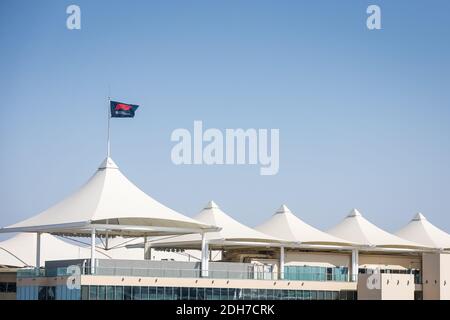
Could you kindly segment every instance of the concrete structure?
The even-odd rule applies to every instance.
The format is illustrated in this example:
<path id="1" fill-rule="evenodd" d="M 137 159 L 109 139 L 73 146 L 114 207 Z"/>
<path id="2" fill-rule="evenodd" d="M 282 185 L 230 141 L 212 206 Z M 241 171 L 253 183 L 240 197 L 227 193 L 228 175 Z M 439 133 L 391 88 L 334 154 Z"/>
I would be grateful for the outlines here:
<path id="1" fill-rule="evenodd" d="M 423 300 L 450 300 L 450 253 L 423 253 Z"/>

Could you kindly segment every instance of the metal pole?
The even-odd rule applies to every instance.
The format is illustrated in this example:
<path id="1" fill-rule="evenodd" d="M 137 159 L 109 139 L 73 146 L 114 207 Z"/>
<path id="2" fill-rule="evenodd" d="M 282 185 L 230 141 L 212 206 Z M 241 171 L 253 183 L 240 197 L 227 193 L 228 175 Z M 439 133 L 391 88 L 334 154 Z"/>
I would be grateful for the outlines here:
<path id="1" fill-rule="evenodd" d="M 91 233 L 91 267 L 90 265 L 91 270 L 91 274 L 94 274 L 95 272 L 95 236 L 96 238 L 95 230 L 96 232 L 95 228 L 92 228 Z"/>
<path id="2" fill-rule="evenodd" d="M 39 232 L 37 233 L 36 234 L 36 253 L 36 268 L 38 269 L 40 268 L 41 252 L 41 233 Z"/>
<path id="3" fill-rule="evenodd" d="M 110 124 L 111 112 L 110 108 L 111 102 L 110 96 L 108 96 L 108 110 L 107 114 L 108 118 L 107 135 L 107 157 L 109 158 L 111 153 L 110 146 Z"/>

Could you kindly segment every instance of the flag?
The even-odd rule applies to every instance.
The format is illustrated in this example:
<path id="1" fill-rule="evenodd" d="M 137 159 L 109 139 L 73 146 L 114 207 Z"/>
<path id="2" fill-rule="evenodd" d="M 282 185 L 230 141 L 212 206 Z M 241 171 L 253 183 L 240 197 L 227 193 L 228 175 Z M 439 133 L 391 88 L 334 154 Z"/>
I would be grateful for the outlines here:
<path id="1" fill-rule="evenodd" d="M 138 109 L 139 105 L 128 104 L 120 102 L 114 101 L 110 101 L 111 115 L 111 117 L 126 118 L 131 117 L 131 118 L 135 116 L 135 111 Z"/>

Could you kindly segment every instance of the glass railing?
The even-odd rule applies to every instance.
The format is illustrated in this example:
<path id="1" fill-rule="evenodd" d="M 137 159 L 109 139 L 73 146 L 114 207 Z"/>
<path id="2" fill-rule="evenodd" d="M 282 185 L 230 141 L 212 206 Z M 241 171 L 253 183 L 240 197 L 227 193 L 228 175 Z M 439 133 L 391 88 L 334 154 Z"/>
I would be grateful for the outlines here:
<path id="1" fill-rule="evenodd" d="M 99 276 L 116 276 L 139 277 L 168 278 L 199 278 L 222 279 L 262 280 L 303 281 L 348 281 L 348 276 L 339 275 L 339 279 L 333 273 L 329 274 L 321 272 L 284 273 L 282 280 L 276 272 L 264 272 L 256 271 L 251 268 L 247 271 L 219 270 L 210 270 L 202 276 L 201 270 L 197 269 L 180 269 L 142 268 L 102 267 L 97 267 L 92 275 Z M 74 274 L 73 268 L 60 267 L 58 268 L 24 269 L 19 269 L 17 273 L 17 278 L 59 277 L 69 276 Z M 89 267 L 79 269 L 80 275 L 91 275 L 91 271 Z"/>

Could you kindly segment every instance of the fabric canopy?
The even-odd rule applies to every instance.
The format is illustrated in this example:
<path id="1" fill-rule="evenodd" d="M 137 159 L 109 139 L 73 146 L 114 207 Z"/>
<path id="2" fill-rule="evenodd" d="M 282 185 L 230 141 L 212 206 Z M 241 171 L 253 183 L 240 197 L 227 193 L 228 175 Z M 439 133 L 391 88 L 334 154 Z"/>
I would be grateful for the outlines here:
<path id="1" fill-rule="evenodd" d="M 89 234 L 91 229 L 95 226 L 97 234 L 103 234 L 127 236 L 139 236 L 165 234 L 188 233 L 210 230 L 216 230 L 217 228 L 203 224 L 181 214 L 161 204 L 143 192 L 125 177 L 111 158 L 106 158 L 89 181 L 76 192 L 52 207 L 33 217 L 0 230 L 2 232 L 49 232 L 55 234 L 61 234 L 81 236 Z"/>
<path id="2" fill-rule="evenodd" d="M 442 230 L 438 228 L 428 221 L 424 215 L 419 212 L 406 226 L 394 234 L 400 237 L 405 239 L 419 243 L 426 246 L 438 249 L 450 249 L 450 235 Z"/>
<path id="3" fill-rule="evenodd" d="M 419 248 L 424 247 L 417 243 L 406 240 L 385 231 L 376 226 L 363 217 L 357 209 L 353 209 L 347 217 L 337 225 L 328 231 L 328 233 L 346 240 L 363 244 L 367 246 L 373 246 L 389 248 Z"/>
<path id="4" fill-rule="evenodd" d="M 262 233 L 244 225 L 234 219 L 221 210 L 217 204 L 213 201 L 210 201 L 200 213 L 194 217 L 197 220 L 206 224 L 215 225 L 221 228 L 221 230 L 217 232 L 210 232 L 205 235 L 210 247 L 231 245 L 242 246 L 251 243 L 279 243 L 281 240 L 275 237 Z M 185 235 L 159 239 L 152 241 L 150 246 L 159 247 L 168 247 L 199 248 L 201 245 L 201 236 L 198 234 L 188 234 L 190 235 Z"/>
<path id="5" fill-rule="evenodd" d="M 29 233 L 19 233 L 4 241 L 0 242 L 0 266 L 15 267 L 35 267 L 36 261 L 36 246 L 37 238 L 35 234 Z M 43 233 L 41 236 L 41 255 L 40 257 L 41 265 L 44 265 L 45 261 L 56 260 L 83 259 L 90 257 L 90 249 L 84 246 L 69 243 L 47 233 Z M 102 250 L 96 250 L 100 258 L 111 258 L 107 255 L 103 254 Z"/>
<path id="6" fill-rule="evenodd" d="M 259 226 L 254 229 L 270 235 L 284 239 L 288 241 L 306 244 L 337 245 L 348 245 L 354 243 L 351 241 L 344 240 L 321 231 L 309 225 L 294 215 L 286 205 L 282 205 L 271 218 Z"/>

